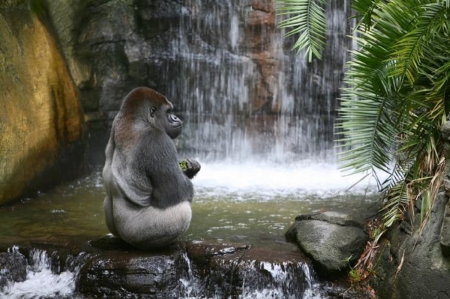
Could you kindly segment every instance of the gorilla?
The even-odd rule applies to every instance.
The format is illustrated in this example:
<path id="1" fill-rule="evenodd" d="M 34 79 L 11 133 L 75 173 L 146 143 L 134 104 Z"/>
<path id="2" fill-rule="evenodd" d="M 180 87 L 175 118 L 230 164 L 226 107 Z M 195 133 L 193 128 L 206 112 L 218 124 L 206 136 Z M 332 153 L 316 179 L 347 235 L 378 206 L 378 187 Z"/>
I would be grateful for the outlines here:
<path id="1" fill-rule="evenodd" d="M 173 105 L 165 96 L 149 88 L 140 87 L 131 91 L 125 98 L 118 114 L 113 121 L 110 138 L 105 151 L 106 159 L 103 171 L 103 179 L 106 192 L 106 197 L 103 205 L 107 226 L 111 233 L 128 243 L 140 249 L 146 250 L 165 246 L 173 242 L 188 229 L 192 217 L 191 204 L 194 192 L 191 180 L 200 169 L 200 165 L 197 161 L 189 159 L 183 161 L 183 171 L 178 161 L 177 151 L 173 140 L 181 133 L 183 122 L 172 113 Z"/>

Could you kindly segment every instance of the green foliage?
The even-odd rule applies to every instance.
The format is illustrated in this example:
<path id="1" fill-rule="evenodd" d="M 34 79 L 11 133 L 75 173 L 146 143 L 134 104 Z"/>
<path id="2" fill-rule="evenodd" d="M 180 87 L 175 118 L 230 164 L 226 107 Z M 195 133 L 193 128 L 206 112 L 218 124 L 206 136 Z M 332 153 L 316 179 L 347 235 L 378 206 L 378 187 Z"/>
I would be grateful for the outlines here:
<path id="1" fill-rule="evenodd" d="M 342 152 L 341 158 L 345 163 L 342 169 L 356 173 L 370 171 L 376 178 L 387 199 L 384 208 L 384 225 L 389 226 L 402 216 L 407 206 L 424 192 L 430 192 L 432 199 L 436 195 L 439 185 L 440 164 L 442 153 L 441 134 L 440 129 L 449 111 L 448 106 L 449 99 L 450 53 L 448 48 L 449 32 L 449 7 L 447 1 L 417 0 L 402 0 L 380 1 L 354 0 L 354 8 L 364 18 L 357 30 L 359 47 L 354 52 L 346 74 L 341 103 L 339 127 L 343 133 L 342 146 L 348 150 Z M 381 183 L 376 169 L 389 173 L 388 179 Z"/>
<path id="2" fill-rule="evenodd" d="M 299 37 L 292 48 L 298 52 L 305 51 L 304 54 L 310 62 L 314 56 L 320 59 L 325 43 L 326 27 L 327 29 L 324 7 L 328 1 L 325 0 L 277 0 L 277 10 L 281 16 L 286 16 L 288 17 L 279 22 L 278 26 L 281 28 L 288 28 L 292 29 L 285 34 L 288 36 L 299 34 Z"/>

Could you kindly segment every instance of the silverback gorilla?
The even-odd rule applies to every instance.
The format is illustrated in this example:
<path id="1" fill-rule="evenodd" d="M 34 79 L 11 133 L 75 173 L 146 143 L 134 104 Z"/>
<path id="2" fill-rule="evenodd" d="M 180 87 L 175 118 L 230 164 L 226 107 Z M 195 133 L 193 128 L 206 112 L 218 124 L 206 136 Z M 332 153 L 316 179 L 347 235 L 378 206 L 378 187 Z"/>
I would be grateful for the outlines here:
<path id="1" fill-rule="evenodd" d="M 181 132 L 182 122 L 172 112 L 173 106 L 166 97 L 151 89 L 142 87 L 133 90 L 125 97 L 119 112 L 113 121 L 110 138 L 106 150 L 106 160 L 103 171 L 103 178 L 106 191 L 106 197 L 104 201 L 104 208 L 107 226 L 111 233 L 138 248 L 145 250 L 164 246 L 171 243 L 184 232 L 188 229 L 191 219 L 191 204 L 193 197 L 193 186 L 190 180 L 200 169 L 200 164 L 194 160 L 186 160 L 187 167 L 184 171 L 180 168 L 175 145 L 172 139 L 176 138 Z"/>

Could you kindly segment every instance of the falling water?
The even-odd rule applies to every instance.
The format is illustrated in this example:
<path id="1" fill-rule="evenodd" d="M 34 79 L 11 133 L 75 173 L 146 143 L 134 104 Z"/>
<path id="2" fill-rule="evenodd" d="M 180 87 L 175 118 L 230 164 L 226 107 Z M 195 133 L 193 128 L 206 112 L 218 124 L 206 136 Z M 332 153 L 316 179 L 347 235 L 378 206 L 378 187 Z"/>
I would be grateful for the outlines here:
<path id="1" fill-rule="evenodd" d="M 182 136 L 177 139 L 181 157 L 195 157 L 204 166 L 194 182 L 198 191 L 221 190 L 222 194 L 234 192 L 233 187 L 238 186 L 239 192 L 252 193 L 260 199 L 277 192 L 295 194 L 325 194 L 333 196 L 343 192 L 358 181 L 361 177 L 344 177 L 337 164 L 335 142 L 335 126 L 339 96 L 346 62 L 349 57 L 348 50 L 354 46 L 350 38 L 352 25 L 350 1 L 331 1 L 326 8 L 328 25 L 326 46 L 322 58 L 309 63 L 303 56 L 292 51 L 291 47 L 295 39 L 286 39 L 284 30 L 277 28 L 278 17 L 272 1 L 243 1 L 237 0 L 211 1 L 192 0 L 184 2 L 171 26 L 178 32 L 170 40 L 168 51 L 155 55 L 151 58 L 166 69 L 160 74 L 166 87 L 162 90 L 174 104 L 185 123 Z M 365 192 L 365 183 L 357 192 Z M 145 53 L 154 53 L 149 46 Z"/>
<path id="2" fill-rule="evenodd" d="M 155 86 L 173 102 L 177 113 L 185 123 L 181 136 L 177 139 L 180 156 L 195 158 L 201 162 L 202 170 L 194 181 L 197 192 L 220 189 L 222 194 L 233 192 L 230 188 L 239 185 L 240 191 L 248 194 L 257 190 L 254 196 L 261 198 L 259 190 L 286 193 L 289 187 L 291 194 L 324 194 L 332 196 L 345 191 L 362 177 L 345 177 L 339 169 L 336 156 L 335 127 L 340 90 L 350 49 L 355 46 L 350 38 L 355 20 L 351 18 L 350 0 L 330 1 L 325 9 L 328 22 L 327 39 L 322 59 L 309 62 L 291 49 L 296 38 L 284 38 L 285 31 L 277 28 L 278 17 L 275 8 L 275 1 L 235 0 L 212 1 L 191 0 L 179 2 L 173 2 L 169 5 L 158 4 L 135 6 L 142 24 L 157 22 L 166 31 L 149 42 L 130 43 L 124 47 L 129 63 L 134 65 L 146 60 L 150 84 Z M 272 187 L 275 180 L 283 185 Z M 366 183 L 358 191 L 365 192 Z M 243 182 L 250 188 L 244 189 Z"/>
<path id="3" fill-rule="evenodd" d="M 274 3 L 263 3 L 235 0 L 212 2 L 193 0 L 187 2 L 181 10 L 181 21 L 177 24 L 179 33 L 171 44 L 171 63 L 167 63 L 167 93 L 187 123 L 180 145 L 183 151 L 206 161 L 229 160 L 242 162 L 250 160 L 283 163 L 308 160 L 334 161 L 334 127 L 336 116 L 337 101 L 350 46 L 350 16 L 349 1 L 330 1 L 326 12 L 329 23 L 326 48 L 323 59 L 308 63 L 302 55 L 298 55 L 291 50 L 292 40 L 284 39 L 284 31 L 276 27 L 277 19 Z"/>
<path id="4" fill-rule="evenodd" d="M 35 249 L 33 249 L 30 253 L 29 261 L 26 267 L 26 278 L 24 281 L 20 282 L 9 281 L 4 289 L 0 289 L 0 298 L 19 299 L 48 298 L 73 298 L 72 294 L 75 289 L 75 283 L 76 271 L 56 271 L 52 270 L 52 263 L 46 251 Z M 12 249 L 17 255 L 21 255 L 16 247 Z"/>
<path id="5" fill-rule="evenodd" d="M 239 266 L 235 265 L 238 272 L 234 274 L 242 279 L 241 292 L 237 298 L 244 299 L 262 299 L 266 298 L 281 299 L 287 298 L 318 299 L 330 298 L 325 295 L 307 263 L 299 262 L 284 262 L 280 263 L 258 262 L 254 260 L 249 262 L 243 261 L 238 261 Z M 206 293 L 204 285 L 211 284 L 211 281 L 205 281 L 192 269 L 191 262 L 187 254 L 183 254 L 182 257 L 188 268 L 186 275 L 180 279 L 180 288 L 178 294 L 173 294 L 185 299 L 204 298 L 224 298 L 223 293 L 213 295 Z M 224 288 L 224 285 L 214 287 L 217 290 Z M 230 298 L 236 296 L 229 296 Z"/>

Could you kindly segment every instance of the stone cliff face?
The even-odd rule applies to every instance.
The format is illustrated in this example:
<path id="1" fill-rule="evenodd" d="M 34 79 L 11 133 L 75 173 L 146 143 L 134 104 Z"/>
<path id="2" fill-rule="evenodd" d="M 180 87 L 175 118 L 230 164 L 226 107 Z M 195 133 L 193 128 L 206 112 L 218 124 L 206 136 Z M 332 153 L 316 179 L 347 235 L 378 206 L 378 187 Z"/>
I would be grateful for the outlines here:
<path id="1" fill-rule="evenodd" d="M 0 103 L 1 107 L 0 112 L 0 204 L 8 202 L 17 198 L 43 189 L 61 180 L 67 174 L 72 172 L 80 162 L 82 153 L 79 142 L 82 136 L 83 120 L 77 92 L 55 39 L 39 18 L 27 6 L 5 5 L 0 9 Z"/>

